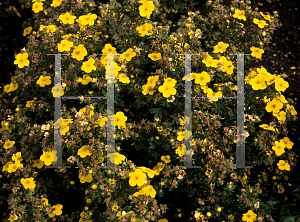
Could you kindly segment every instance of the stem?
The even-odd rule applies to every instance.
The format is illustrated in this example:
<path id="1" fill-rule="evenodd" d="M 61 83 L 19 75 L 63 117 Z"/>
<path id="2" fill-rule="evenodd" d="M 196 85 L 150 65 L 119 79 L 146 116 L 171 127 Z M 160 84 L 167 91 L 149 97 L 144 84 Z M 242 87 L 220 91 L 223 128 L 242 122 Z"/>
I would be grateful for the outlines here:
<path id="1" fill-rule="evenodd" d="M 132 27 L 133 25 L 131 21 L 131 45 L 133 42 L 133 38 L 132 31 Z"/>
<path id="2" fill-rule="evenodd" d="M 148 111 L 145 115 L 144 117 L 147 117 L 145 116 L 149 113 L 149 109 Z"/>
<path id="3" fill-rule="evenodd" d="M 125 199 L 126 198 L 122 198 L 121 200 L 121 204 L 120 201 L 120 196 L 119 195 L 117 196 L 118 200 L 118 206 L 121 206 L 123 203 Z M 135 187 L 130 187 L 132 188 L 128 191 L 131 192 L 134 188 Z"/>
<path id="4" fill-rule="evenodd" d="M 250 107 L 250 105 L 255 97 L 255 96 L 257 93 L 257 91 L 254 92 L 256 93 L 254 93 L 250 102 L 249 105 Z"/>

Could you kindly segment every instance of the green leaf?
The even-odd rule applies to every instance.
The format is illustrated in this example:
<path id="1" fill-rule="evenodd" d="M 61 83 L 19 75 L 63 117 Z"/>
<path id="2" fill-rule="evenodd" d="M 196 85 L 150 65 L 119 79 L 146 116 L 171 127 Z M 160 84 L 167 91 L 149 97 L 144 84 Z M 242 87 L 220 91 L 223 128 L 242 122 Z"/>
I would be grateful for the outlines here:
<path id="1" fill-rule="evenodd" d="M 151 110 L 150 108 L 150 113 L 155 115 L 156 117 L 158 112 L 159 112 L 160 108 L 152 108 Z"/>
<path id="2" fill-rule="evenodd" d="M 47 187 L 45 186 L 43 186 L 43 189 L 46 194 L 47 192 Z"/>
<path id="3" fill-rule="evenodd" d="M 287 217 L 286 217 L 283 222 L 295 222 L 295 217 L 291 216 Z"/>
<path id="4" fill-rule="evenodd" d="M 54 187 L 52 186 L 53 184 L 53 183 L 52 179 L 48 179 L 48 176 L 45 180 L 44 184 L 49 187 Z"/>
<path id="5" fill-rule="evenodd" d="M 128 212 L 132 210 L 131 206 L 126 206 L 122 209 L 127 212 Z"/>
<path id="6" fill-rule="evenodd" d="M 161 120 L 162 118 L 162 113 L 160 109 L 159 108 L 158 114 L 158 116 Z"/>
<path id="7" fill-rule="evenodd" d="M 155 145 L 153 144 L 151 145 L 150 145 L 149 149 L 151 150 L 155 149 Z"/>
<path id="8" fill-rule="evenodd" d="M 266 202 L 266 205 L 268 205 L 268 207 L 273 208 L 275 207 L 273 206 L 277 204 L 277 202 L 275 201 L 270 200 Z"/>

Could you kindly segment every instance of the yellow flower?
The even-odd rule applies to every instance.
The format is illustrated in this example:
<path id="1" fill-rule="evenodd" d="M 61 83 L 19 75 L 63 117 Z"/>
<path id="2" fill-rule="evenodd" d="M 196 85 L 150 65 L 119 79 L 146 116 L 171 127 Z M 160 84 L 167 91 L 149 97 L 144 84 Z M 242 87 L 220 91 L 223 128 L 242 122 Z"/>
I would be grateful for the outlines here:
<path id="1" fill-rule="evenodd" d="M 289 163 L 288 163 L 283 160 L 279 160 L 279 163 L 278 161 L 277 165 L 280 170 L 285 170 L 290 171 L 290 167 Z"/>
<path id="2" fill-rule="evenodd" d="M 260 13 L 264 18 L 264 19 L 269 21 L 272 22 L 272 20 L 271 20 L 269 15 L 265 15 L 264 13 L 260 12 Z"/>
<path id="3" fill-rule="evenodd" d="M 288 137 L 284 137 L 284 138 L 280 140 L 280 143 L 284 144 L 285 148 L 290 149 L 293 147 L 294 143 L 291 141 L 290 140 Z"/>
<path id="4" fill-rule="evenodd" d="M 22 160 L 21 152 L 18 152 L 12 156 L 12 160 L 16 162 L 21 162 Z"/>
<path id="5" fill-rule="evenodd" d="M 17 15 L 17 16 L 21 18 L 21 15 L 16 7 L 12 6 L 11 6 L 13 10 Z"/>
<path id="6" fill-rule="evenodd" d="M 51 91 L 53 95 L 53 97 L 59 98 L 61 98 L 59 97 L 64 95 L 64 87 L 63 89 L 61 84 L 56 84 L 54 87 L 53 86 Z"/>
<path id="7" fill-rule="evenodd" d="M 152 35 L 152 33 L 153 25 L 149 23 L 146 23 L 142 25 L 137 27 L 136 29 L 140 34 L 141 37 L 144 37 L 146 35 Z M 149 33 L 148 30 L 152 31 Z"/>
<path id="8" fill-rule="evenodd" d="M 56 26 L 54 25 L 48 25 L 47 28 L 47 33 L 54 33 L 56 30 Z"/>
<path id="9" fill-rule="evenodd" d="M 29 26 L 31 27 L 26 27 L 28 28 L 24 29 L 23 36 L 29 35 L 30 34 L 32 30 L 32 26 Z"/>
<path id="10" fill-rule="evenodd" d="M 222 53 L 225 52 L 227 47 L 229 47 L 229 44 L 224 44 L 222 41 L 220 42 L 215 46 L 214 45 L 214 49 L 213 53 L 220 53 L 218 52 Z"/>
<path id="11" fill-rule="evenodd" d="M 167 155 L 165 156 L 161 156 L 161 160 L 165 162 L 166 163 L 167 163 L 171 162 L 170 157 L 171 156 Z M 173 142 L 174 142 L 174 141 L 173 140 Z"/>
<path id="12" fill-rule="evenodd" d="M 88 61 L 84 62 L 81 68 L 81 70 L 87 73 L 91 73 L 93 71 L 91 70 L 96 70 L 96 66 L 93 64 L 95 64 L 95 60 L 92 58 L 91 57 Z"/>
<path id="13" fill-rule="evenodd" d="M 207 97 L 222 97 L 222 92 L 219 91 L 215 93 L 211 90 L 213 89 L 208 88 L 207 91 Z M 212 99 L 214 102 L 218 101 L 218 98 L 214 98 Z"/>
<path id="14" fill-rule="evenodd" d="M 177 133 L 178 135 L 177 140 L 180 141 L 182 141 L 184 138 L 184 132 L 179 132 Z"/>
<path id="15" fill-rule="evenodd" d="M 218 207 L 217 210 L 219 212 L 221 212 L 222 208 L 220 207 Z"/>
<path id="16" fill-rule="evenodd" d="M 44 165 L 43 161 L 42 161 L 39 159 L 35 160 L 33 160 L 34 164 L 33 163 L 33 167 L 38 167 L 36 168 L 41 169 Z"/>
<path id="17" fill-rule="evenodd" d="M 74 20 L 76 19 L 76 16 L 71 15 L 69 12 L 67 12 L 64 14 L 59 16 L 59 21 L 60 19 L 61 23 L 66 24 L 74 24 Z"/>
<path id="18" fill-rule="evenodd" d="M 95 128 L 96 127 L 100 127 L 98 126 L 102 127 L 106 124 L 107 118 L 108 117 L 102 117 L 104 118 L 99 118 L 96 122 Z"/>
<path id="19" fill-rule="evenodd" d="M 279 111 L 283 106 L 283 105 L 280 101 L 279 99 L 275 98 L 270 102 L 268 102 L 266 107 L 265 108 L 266 111 L 269 112 L 278 113 Z"/>
<path id="20" fill-rule="evenodd" d="M 245 21 L 246 21 L 245 12 L 243 10 L 235 9 L 235 14 L 232 16 L 235 18 L 241 19 Z"/>
<path id="21" fill-rule="evenodd" d="M 160 75 L 155 75 L 157 76 L 151 76 L 147 78 L 147 85 L 151 86 L 153 89 L 156 85 L 157 80 L 158 82 L 159 76 Z"/>
<path id="22" fill-rule="evenodd" d="M 18 64 L 19 69 L 20 68 L 24 68 L 22 67 L 27 66 L 29 65 L 28 54 L 29 53 L 19 53 L 16 57 L 16 61 L 15 59 L 14 64 Z"/>
<path id="23" fill-rule="evenodd" d="M 174 95 L 178 92 L 177 91 L 174 87 L 174 86 L 164 83 L 163 85 L 158 87 L 159 92 L 161 92 L 165 98 L 167 98 L 171 96 L 169 95 Z"/>
<path id="24" fill-rule="evenodd" d="M 75 81 L 82 83 L 83 85 L 87 85 L 88 83 L 92 81 L 92 78 L 89 76 L 84 75 L 83 78 L 80 78 Z"/>
<path id="25" fill-rule="evenodd" d="M 116 48 L 115 47 L 111 47 L 113 46 L 109 43 L 108 45 L 107 43 L 102 51 L 103 54 L 117 54 Z"/>
<path id="26" fill-rule="evenodd" d="M 176 84 L 178 82 L 174 79 L 167 77 L 169 78 L 164 78 L 164 84 L 168 84 L 169 86 L 173 86 L 173 88 Z"/>
<path id="27" fill-rule="evenodd" d="M 132 186 L 136 186 L 136 185 L 140 187 L 143 186 L 145 181 L 146 181 L 147 177 L 145 173 L 143 173 L 141 169 L 137 169 L 133 172 L 130 172 L 129 175 L 129 185 Z"/>
<path id="28" fill-rule="evenodd" d="M 18 90 L 18 84 L 16 83 L 17 84 L 10 83 L 9 85 L 5 85 L 4 87 L 4 91 L 7 93 L 9 93 L 16 90 L 17 88 Z"/>
<path id="29" fill-rule="evenodd" d="M 202 85 L 203 86 L 207 84 L 207 83 L 211 81 L 211 79 L 207 72 L 203 71 L 200 74 L 196 73 L 195 78 L 195 83 L 198 84 Z"/>
<path id="30" fill-rule="evenodd" d="M 286 120 L 286 112 L 282 111 L 279 112 L 281 113 L 277 113 L 275 114 L 274 112 L 274 116 L 277 117 L 278 120 Z"/>
<path id="31" fill-rule="evenodd" d="M 35 178 L 28 178 L 26 179 L 22 178 L 21 180 L 21 184 L 23 185 L 25 189 L 34 189 L 36 186 L 34 179 Z"/>
<path id="32" fill-rule="evenodd" d="M 51 218 L 53 218 L 56 214 L 58 216 L 62 214 L 62 210 L 60 210 L 64 207 L 60 204 L 56 204 L 58 205 L 55 205 L 51 208 L 55 209 L 50 213 L 47 215 Z"/>
<path id="33" fill-rule="evenodd" d="M 142 4 L 143 4 L 149 0 L 139 0 L 138 2 Z"/>
<path id="34" fill-rule="evenodd" d="M 275 146 L 272 146 L 272 150 L 274 150 L 276 155 L 279 156 L 283 154 L 284 152 L 285 154 L 284 145 L 277 141 L 275 141 Z"/>
<path id="35" fill-rule="evenodd" d="M 159 53 L 152 53 L 147 56 L 150 58 L 152 59 L 150 60 L 156 61 L 161 59 L 161 54 Z"/>
<path id="36" fill-rule="evenodd" d="M 152 1 L 144 1 L 142 5 L 140 6 L 139 7 L 139 12 L 140 16 L 144 17 L 148 17 L 146 18 L 150 19 L 150 16 L 155 9 L 156 8 L 153 3 Z"/>
<path id="37" fill-rule="evenodd" d="M 97 16 L 98 15 L 94 14 L 89 13 L 88 15 L 84 15 L 79 17 L 79 20 L 82 26 L 83 24 L 84 26 L 87 25 L 91 26 L 94 25 L 94 22 L 97 17 Z"/>
<path id="38" fill-rule="evenodd" d="M 19 167 L 17 163 L 13 163 L 9 165 L 7 171 L 10 173 L 16 172 L 16 171 L 18 168 Z"/>
<path id="39" fill-rule="evenodd" d="M 258 216 L 251 210 L 250 209 L 247 213 L 243 214 L 242 221 L 252 222 L 256 220 L 256 216 Z"/>
<path id="40" fill-rule="evenodd" d="M 232 219 L 233 221 L 234 217 L 231 213 L 228 217 L 228 219 Z"/>
<path id="41" fill-rule="evenodd" d="M 38 13 L 39 11 L 43 11 L 43 3 L 41 2 L 35 2 L 34 4 L 33 2 L 32 9 L 34 12 L 34 13 Z"/>
<path id="42" fill-rule="evenodd" d="M 43 207 L 44 206 L 48 206 L 49 204 L 48 199 L 46 198 L 42 198 L 41 201 L 42 202 L 44 203 L 40 206 L 38 206 L 41 210 Z"/>
<path id="43" fill-rule="evenodd" d="M 125 156 L 119 153 L 115 152 L 115 153 L 109 153 L 108 152 L 107 157 L 110 158 L 111 163 L 112 161 L 113 156 L 114 158 L 114 163 L 117 165 L 121 164 L 126 158 Z M 112 155 L 114 154 L 114 156 Z"/>
<path id="44" fill-rule="evenodd" d="M 252 51 L 251 55 L 252 57 L 261 58 L 261 57 L 264 52 L 264 51 L 265 50 L 254 47 L 251 47 L 250 50 Z"/>
<path id="45" fill-rule="evenodd" d="M 207 67 L 211 67 L 218 68 L 218 66 L 219 60 L 215 60 L 211 57 L 206 58 L 208 59 L 203 59 L 202 61 L 206 66 Z"/>
<path id="46" fill-rule="evenodd" d="M 261 75 L 258 75 L 256 76 L 249 81 L 249 83 L 252 87 L 254 90 L 258 90 L 260 89 L 262 90 L 266 88 L 267 86 L 265 81 L 265 77 Z"/>
<path id="47" fill-rule="evenodd" d="M 262 20 L 259 20 L 255 18 L 253 20 L 254 24 L 257 24 L 259 28 L 264 28 L 264 26 L 268 26 L 267 25 L 266 21 Z"/>
<path id="48" fill-rule="evenodd" d="M 15 142 L 16 141 L 10 141 L 9 139 L 5 141 L 4 146 L 5 149 L 8 149 L 14 146 Z"/>
<path id="49" fill-rule="evenodd" d="M 93 178 L 91 174 L 87 174 L 86 176 L 82 176 L 82 172 L 81 171 L 79 175 L 80 181 L 80 183 L 87 183 L 85 182 L 91 183 L 93 180 Z"/>
<path id="50" fill-rule="evenodd" d="M 57 48 L 58 46 L 58 50 L 59 52 L 70 51 L 71 49 L 72 46 L 73 48 L 73 42 L 66 40 L 62 40 L 59 44 L 58 42 Z"/>
<path id="51" fill-rule="evenodd" d="M 77 153 L 81 158 L 86 158 L 84 157 L 88 156 L 92 155 L 92 152 L 88 150 L 88 146 L 86 145 L 83 146 L 79 149 Z"/>
<path id="52" fill-rule="evenodd" d="M 112 206 L 112 210 L 115 211 L 118 209 L 118 205 L 113 204 Z"/>
<path id="53" fill-rule="evenodd" d="M 130 83 L 130 79 L 123 73 L 119 75 L 119 81 L 123 83 L 128 83 L 126 84 Z"/>
<path id="54" fill-rule="evenodd" d="M 184 144 L 180 144 L 182 145 L 178 147 L 175 151 L 175 153 L 179 155 L 181 158 L 183 156 L 185 152 L 184 149 L 185 145 Z"/>
<path id="55" fill-rule="evenodd" d="M 209 217 L 211 216 L 211 213 L 209 212 L 208 211 L 206 215 Z"/>
<path id="56" fill-rule="evenodd" d="M 130 48 L 125 52 L 121 55 L 122 60 L 123 59 L 126 59 L 127 61 L 131 61 L 131 60 L 135 55 L 136 57 L 136 53 L 132 50 L 134 49 Z"/>
<path id="57" fill-rule="evenodd" d="M 43 151 L 43 153 L 40 157 L 40 160 L 42 160 L 46 166 L 50 166 L 53 162 L 57 160 L 57 156 L 53 154 L 56 153 L 56 152 L 57 151 L 53 150 L 48 152 Z"/>
<path id="58" fill-rule="evenodd" d="M 87 54 L 87 51 L 83 45 L 81 44 L 79 45 L 74 47 L 74 49 L 71 55 L 72 57 L 73 58 L 74 58 L 80 61 L 81 59 L 82 61 Z"/>
<path id="59" fill-rule="evenodd" d="M 141 92 L 145 95 L 147 95 L 149 92 L 149 95 L 153 95 L 154 91 L 153 87 L 154 89 L 154 86 L 153 85 L 149 85 L 148 83 L 142 86 L 143 91 Z"/>
<path id="60" fill-rule="evenodd" d="M 286 107 L 286 112 L 288 112 L 292 114 L 293 115 L 297 115 L 297 111 L 295 109 L 293 105 L 287 104 Z"/>
<path id="61" fill-rule="evenodd" d="M 62 1 L 63 0 L 53 0 L 53 1 L 50 6 L 54 7 L 55 8 L 61 5 Z"/>
<path id="62" fill-rule="evenodd" d="M 10 134 L 12 131 L 9 127 L 9 123 L 4 121 L 1 121 L 1 124 L 2 128 L 0 130 L 1 133 L 3 130 L 8 130 Z"/>
<path id="63" fill-rule="evenodd" d="M 274 131 L 274 128 L 266 124 L 263 124 L 258 126 L 266 130 L 270 130 Z"/>
<path id="64" fill-rule="evenodd" d="M 51 83 L 51 77 L 49 76 L 45 76 L 45 77 L 41 75 L 37 81 L 36 84 L 37 84 L 42 87 L 45 87 L 45 85 L 50 85 Z"/>
<path id="65" fill-rule="evenodd" d="M 163 162 L 159 162 L 156 166 L 153 167 L 153 170 L 157 172 L 160 172 L 164 167 L 164 163 Z"/>
<path id="66" fill-rule="evenodd" d="M 145 167 L 140 167 L 143 172 L 146 173 L 147 173 L 147 174 L 149 178 L 153 178 L 155 176 L 153 175 L 158 175 L 160 174 L 155 171 Z"/>
<path id="67" fill-rule="evenodd" d="M 275 88 L 277 91 L 281 91 L 283 92 L 289 87 L 289 83 L 282 78 L 278 78 L 275 82 Z"/>
<path id="68" fill-rule="evenodd" d="M 118 128 L 121 129 L 121 127 L 126 128 L 125 122 L 127 121 L 127 117 L 123 115 L 125 114 L 124 113 L 120 111 L 118 112 L 114 115 L 114 126 L 117 126 L 118 124 Z"/>

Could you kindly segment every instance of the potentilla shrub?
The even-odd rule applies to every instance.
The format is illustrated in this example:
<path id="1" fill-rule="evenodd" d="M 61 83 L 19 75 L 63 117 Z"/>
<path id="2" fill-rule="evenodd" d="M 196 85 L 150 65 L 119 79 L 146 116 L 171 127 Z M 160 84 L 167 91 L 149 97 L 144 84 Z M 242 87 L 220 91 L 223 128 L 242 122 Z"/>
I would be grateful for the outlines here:
<path id="1" fill-rule="evenodd" d="M 103 218 L 109 221 L 175 221 L 171 216 L 167 219 L 168 212 L 177 212 L 178 199 L 169 207 L 168 193 L 175 198 L 178 193 L 189 199 L 185 211 L 176 215 L 177 220 L 207 221 L 212 220 L 273 221 L 279 215 L 274 211 L 263 209 L 263 188 L 268 185 L 281 193 L 287 181 L 274 182 L 267 179 L 269 175 L 275 174 L 280 178 L 286 177 L 293 169 L 296 162 L 292 149 L 293 143 L 288 139 L 286 125 L 290 121 L 295 120 L 297 112 L 281 94 L 289 86 L 282 76 L 270 74 L 263 66 L 245 70 L 245 132 L 246 166 L 251 165 L 262 168 L 263 174 L 252 173 L 253 169 L 233 169 L 236 153 L 236 101 L 220 99 L 224 96 L 236 96 L 236 64 L 230 54 L 252 54 L 245 57 L 245 62 L 251 64 L 252 58 L 261 59 L 264 44 L 269 42 L 273 31 L 278 25 L 278 14 L 273 16 L 252 10 L 249 2 L 233 1 L 229 7 L 222 5 L 222 1 L 207 2 L 206 7 L 212 12 L 206 16 L 197 11 L 181 17 L 176 25 L 177 31 L 172 33 L 164 11 L 171 12 L 157 1 L 133 1 L 96 5 L 93 1 L 76 2 L 64 1 L 22 2 L 23 6 L 32 8 L 36 22 L 35 31 L 30 35 L 28 45 L 16 57 L 17 70 L 11 84 L 5 86 L 1 95 L 1 133 L 2 139 L 1 158 L 3 178 L 11 179 L 2 185 L 7 192 L 8 214 L 5 219 L 24 221 L 34 218 L 40 221 L 50 220 L 67 221 L 80 217 L 80 221 L 98 221 Z M 106 54 L 123 54 L 114 56 L 115 112 L 115 154 L 106 155 L 107 123 L 106 100 L 88 100 L 80 97 L 80 108 L 65 101 L 62 110 L 62 144 L 63 166 L 72 165 L 72 169 L 54 169 L 55 173 L 62 178 L 67 189 L 84 192 L 84 206 L 80 212 L 64 215 L 64 206 L 58 202 L 49 203 L 50 195 L 41 184 L 46 182 L 45 166 L 53 165 L 56 155 L 54 148 L 54 131 L 58 122 L 54 123 L 54 99 L 63 96 L 107 96 L 107 58 Z M 191 77 L 193 84 L 192 96 L 215 97 L 207 99 L 193 99 L 192 104 L 192 120 L 184 119 L 185 69 L 185 58 L 183 54 L 200 54 L 192 56 L 193 71 Z M 45 53 L 61 54 L 62 71 L 62 84 L 54 86 L 54 57 Z M 192 121 L 191 150 L 185 152 L 184 140 L 191 132 L 186 131 L 184 126 L 187 121 Z M 185 157 L 200 169 L 175 168 L 183 165 Z M 114 168 L 105 168 L 107 161 L 115 162 Z M 76 183 L 70 176 L 75 170 L 78 178 Z M 269 121 L 261 120 L 266 115 Z"/>

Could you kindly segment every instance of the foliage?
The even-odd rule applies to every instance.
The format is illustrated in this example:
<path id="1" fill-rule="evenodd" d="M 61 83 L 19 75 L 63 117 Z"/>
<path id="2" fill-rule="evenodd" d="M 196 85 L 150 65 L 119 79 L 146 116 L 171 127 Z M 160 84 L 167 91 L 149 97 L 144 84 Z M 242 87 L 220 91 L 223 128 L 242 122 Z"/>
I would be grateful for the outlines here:
<path id="1" fill-rule="evenodd" d="M 280 75 L 271 75 L 262 66 L 245 71 L 245 129 L 246 166 L 254 166 L 254 170 L 237 168 L 234 163 L 237 139 L 235 133 L 236 101 L 220 99 L 221 96 L 236 96 L 236 64 L 228 54 L 244 54 L 252 52 L 250 56 L 245 56 L 245 63 L 250 65 L 253 58 L 260 59 L 263 45 L 269 42 L 272 32 L 278 25 L 278 15 L 270 16 L 252 10 L 248 2 L 233 1 L 222 5 L 222 1 L 207 1 L 205 8 L 207 14 L 189 11 L 175 23 L 176 31 L 171 32 L 172 21 L 167 20 L 167 14 L 176 17 L 177 11 L 183 15 L 187 0 L 173 5 L 175 9 L 168 9 L 165 2 L 133 0 L 96 5 L 94 1 L 76 2 L 56 0 L 52 2 L 46 0 L 42 2 L 21 1 L 22 7 L 32 8 L 35 17 L 33 29 L 28 38 L 28 45 L 16 57 L 17 71 L 10 84 L 5 86 L 1 96 L 1 128 L 2 141 L 1 156 L 3 188 L 7 193 L 8 212 L 4 215 L 6 219 L 24 221 L 55 218 L 60 221 L 123 221 L 149 220 L 154 221 L 241 221 L 257 221 L 293 220 L 286 205 L 277 195 L 283 193 L 291 173 L 297 161 L 292 150 L 293 143 L 287 138 L 286 123 L 296 119 L 297 112 L 280 93 L 289 87 Z M 108 53 L 119 54 L 112 63 L 114 67 L 115 99 L 114 113 L 116 155 L 106 155 L 107 123 L 106 100 L 63 100 L 61 127 L 54 120 L 53 99 L 62 96 L 107 96 L 108 69 L 107 58 Z M 192 57 L 193 96 L 219 97 L 207 99 L 196 99 L 192 101 L 192 120 L 184 118 L 185 58 L 176 54 L 191 54 L 199 54 Z M 44 165 L 52 165 L 57 155 L 54 150 L 54 131 L 61 128 L 63 166 L 71 165 L 72 169 L 47 169 Z M 45 53 L 68 54 L 61 57 L 62 87 L 54 86 L 54 57 Z M 190 138 L 184 128 L 187 121 L 192 121 L 191 149 L 188 154 L 185 150 L 184 138 Z M 199 168 L 176 168 L 184 163 L 185 158 Z M 73 191 L 78 194 L 76 207 L 69 206 L 73 200 L 70 195 Z M 120 167 L 106 168 L 106 162 L 113 162 Z M 273 199 L 266 199 L 268 192 L 274 195 Z M 279 204 L 282 208 L 279 215 L 276 208 Z"/>

